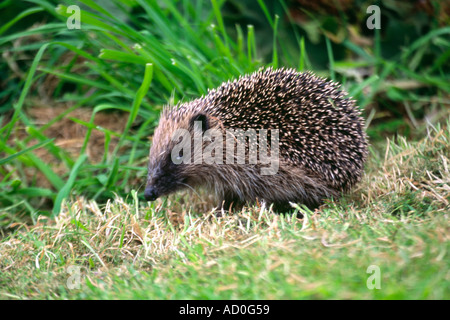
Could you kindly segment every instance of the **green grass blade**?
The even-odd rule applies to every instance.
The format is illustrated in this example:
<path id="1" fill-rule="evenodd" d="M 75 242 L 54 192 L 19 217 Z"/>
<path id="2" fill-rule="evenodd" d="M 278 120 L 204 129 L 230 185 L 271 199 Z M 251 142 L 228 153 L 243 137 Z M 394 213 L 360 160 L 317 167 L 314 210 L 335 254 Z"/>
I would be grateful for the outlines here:
<path id="1" fill-rule="evenodd" d="M 44 52 L 50 44 L 44 44 L 39 50 L 36 55 L 31 66 L 29 71 L 23 88 L 20 95 L 18 102 L 14 106 L 14 112 L 11 121 L 4 128 L 0 130 L 0 135 L 6 128 L 6 134 L 4 135 L 4 139 L 6 142 L 9 138 L 13 128 L 18 118 L 24 102 L 32 83 L 34 75 Z"/>
<path id="2" fill-rule="evenodd" d="M 62 201 L 68 197 L 73 186 L 76 178 L 81 167 L 87 158 L 87 154 L 82 154 L 77 160 L 74 165 L 70 173 L 69 177 L 67 181 L 58 193 L 55 200 L 54 206 L 52 212 L 53 212 L 53 216 L 57 216 L 60 212 L 62 203 Z"/>
<path id="3" fill-rule="evenodd" d="M 250 66 L 257 57 L 256 46 L 255 34 L 254 31 L 254 26 L 252 25 L 247 25 L 247 51 L 248 59 L 248 63 Z"/>
<path id="4" fill-rule="evenodd" d="M 54 196 L 55 192 L 49 189 L 36 187 L 29 187 L 25 188 L 22 188 L 15 191 L 15 194 L 19 194 L 28 197 L 45 197 L 49 198 Z"/>
<path id="5" fill-rule="evenodd" d="M 9 162 L 18 157 L 26 153 L 31 151 L 42 147 L 54 141 L 56 139 L 48 139 L 48 140 L 41 142 L 29 147 L 22 150 L 14 154 L 9 156 L 2 159 L 0 159 L 0 165 L 2 165 Z M 4 144 L 2 140 L 0 140 L 0 144 L 2 144 L 2 150 L 3 148 L 3 144 Z"/>
<path id="6" fill-rule="evenodd" d="M 267 7 L 264 2 L 264 0 L 258 0 L 258 2 L 260 6 L 263 11 L 265 16 L 267 19 L 269 23 L 273 30 L 275 24 L 271 17 L 270 13 Z"/>
<path id="7" fill-rule="evenodd" d="M 28 153 L 27 156 L 33 164 L 49 181 L 54 187 L 54 188 L 58 190 L 62 188 L 64 184 L 64 181 L 52 170 L 51 165 L 47 164 L 34 154 L 32 153 Z"/>
<path id="8" fill-rule="evenodd" d="M 7 31 L 7 30 L 17 22 L 26 17 L 30 15 L 38 12 L 42 12 L 44 10 L 41 8 L 31 8 L 24 11 L 8 22 L 6 23 L 1 27 L 0 28 L 0 35 Z"/>
<path id="9" fill-rule="evenodd" d="M 145 64 L 150 62 L 149 60 L 143 57 L 137 55 L 109 49 L 102 49 L 99 55 L 99 58 L 107 60 L 111 60 L 129 63 L 140 64 L 145 65 Z"/>
<path id="10" fill-rule="evenodd" d="M 329 63 L 330 76 L 333 81 L 335 81 L 336 77 L 335 78 L 335 73 L 334 58 L 332 50 L 331 43 L 328 37 L 325 36 L 325 38 Z"/>
<path id="11" fill-rule="evenodd" d="M 51 70 L 52 69 L 44 68 L 40 68 L 39 70 L 56 76 L 60 78 L 71 82 L 89 86 L 108 91 L 111 91 L 111 87 L 103 82 L 101 81 L 90 80 L 85 76 L 76 75 L 72 74 L 68 74 Z"/>
<path id="12" fill-rule="evenodd" d="M 278 51 L 277 47 L 278 29 L 279 16 L 277 15 L 275 15 L 275 21 L 273 27 L 274 32 L 273 41 L 273 48 L 272 65 L 274 68 L 278 68 Z"/>
<path id="13" fill-rule="evenodd" d="M 217 0 L 211 0 L 212 5 L 213 7 L 213 11 L 214 13 L 219 26 L 220 31 L 222 34 L 223 39 L 225 43 L 225 47 L 227 50 L 228 54 L 230 54 L 227 34 L 223 20 L 222 15 L 220 11 L 220 7 L 223 3 L 223 2 L 220 4 L 217 3 Z"/>
<path id="14" fill-rule="evenodd" d="M 124 138 L 127 134 L 133 123 L 137 115 L 141 104 L 150 87 L 152 81 L 153 75 L 153 64 L 147 63 L 145 69 L 144 78 L 142 83 L 135 96 L 133 103 L 123 134 L 120 139 L 113 153 L 113 160 L 124 140 Z"/>

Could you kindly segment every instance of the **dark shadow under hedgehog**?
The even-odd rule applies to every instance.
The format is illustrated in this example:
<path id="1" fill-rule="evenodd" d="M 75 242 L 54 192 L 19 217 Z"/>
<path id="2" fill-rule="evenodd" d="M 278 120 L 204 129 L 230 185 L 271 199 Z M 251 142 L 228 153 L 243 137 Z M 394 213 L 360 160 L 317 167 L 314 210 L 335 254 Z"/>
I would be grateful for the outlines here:
<path id="1" fill-rule="evenodd" d="M 364 129 L 364 122 L 354 100 L 346 98 L 347 93 L 339 89 L 338 84 L 318 77 L 310 73 L 300 73 L 292 69 L 276 69 L 268 68 L 223 84 L 199 99 L 164 109 L 154 135 L 150 153 L 145 198 L 150 201 L 182 189 L 203 187 L 215 194 L 218 207 L 226 209 L 262 201 L 268 206 L 273 204 L 276 211 L 285 211 L 291 208 L 289 202 L 315 207 L 321 204 L 325 198 L 336 197 L 347 191 L 360 180 L 367 155 L 367 139 Z M 262 151 L 262 141 L 275 143 L 278 149 L 270 149 L 268 154 L 275 163 L 268 164 L 260 154 L 252 159 L 250 149 Z M 262 170 L 271 165 L 277 169 L 271 174 L 263 174 Z M 240 141 L 244 148 L 234 147 L 232 142 Z M 206 154 L 212 157 L 214 161 L 208 161 Z M 245 155 L 239 154 L 237 150 L 246 151 Z M 268 136 L 263 140 L 262 134 L 268 132 Z M 227 147 L 230 141 L 234 148 Z"/>

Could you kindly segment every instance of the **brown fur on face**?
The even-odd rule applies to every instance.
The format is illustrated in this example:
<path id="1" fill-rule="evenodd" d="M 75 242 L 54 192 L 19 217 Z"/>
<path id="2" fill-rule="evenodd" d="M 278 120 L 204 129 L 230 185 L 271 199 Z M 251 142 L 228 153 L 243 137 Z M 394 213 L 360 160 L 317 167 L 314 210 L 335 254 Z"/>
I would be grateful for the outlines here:
<path id="1" fill-rule="evenodd" d="M 149 171 L 145 196 L 149 201 L 186 187 L 195 188 L 201 186 L 213 191 L 217 199 L 218 206 L 241 205 L 259 200 L 280 208 L 289 208 L 289 202 L 300 203 L 313 207 L 321 203 L 324 199 L 348 190 L 360 179 L 367 154 L 367 142 L 363 127 L 364 122 L 353 100 L 345 98 L 346 93 L 338 89 L 338 85 L 306 73 L 299 73 L 291 69 L 268 69 L 223 84 L 200 99 L 164 110 L 154 136 L 150 152 Z M 249 164 L 247 154 L 245 164 L 229 163 L 220 164 L 194 160 L 211 142 L 202 139 L 200 150 L 193 147 L 196 134 L 204 134 L 207 129 L 215 129 L 222 133 L 224 148 L 228 139 L 237 139 L 234 135 L 229 136 L 226 131 L 240 129 L 246 130 L 275 129 L 279 131 L 280 155 L 277 159 L 278 171 L 272 175 L 261 175 L 262 163 Z M 181 139 L 174 139 L 174 135 L 180 128 L 188 131 L 188 138 L 184 142 L 191 143 L 190 154 L 177 157 L 174 153 Z M 191 160 L 186 163 L 174 164 L 176 159 Z M 245 142 L 247 149 L 257 142 Z M 195 126 L 195 122 L 200 123 L 201 128 Z"/>

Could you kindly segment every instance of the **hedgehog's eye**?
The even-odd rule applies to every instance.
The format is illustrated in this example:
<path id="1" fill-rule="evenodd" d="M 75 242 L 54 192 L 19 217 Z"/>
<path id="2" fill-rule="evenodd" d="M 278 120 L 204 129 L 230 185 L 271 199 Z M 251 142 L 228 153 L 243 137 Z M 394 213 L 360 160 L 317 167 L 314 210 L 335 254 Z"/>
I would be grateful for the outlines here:
<path id="1" fill-rule="evenodd" d="M 201 113 L 196 115 L 191 119 L 194 130 L 199 130 L 203 132 L 204 132 L 209 129 L 209 124 L 208 117 L 204 114 Z"/>

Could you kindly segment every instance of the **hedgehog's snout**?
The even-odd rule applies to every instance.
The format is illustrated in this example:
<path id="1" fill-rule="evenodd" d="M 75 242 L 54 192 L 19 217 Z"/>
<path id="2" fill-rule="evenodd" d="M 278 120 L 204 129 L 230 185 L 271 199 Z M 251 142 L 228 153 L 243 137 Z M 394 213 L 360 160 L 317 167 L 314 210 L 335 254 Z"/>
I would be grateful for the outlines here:
<path id="1" fill-rule="evenodd" d="M 159 196 L 157 191 L 155 187 L 153 186 L 147 186 L 144 193 L 144 196 L 147 201 L 155 201 Z"/>
<path id="2" fill-rule="evenodd" d="M 159 183 L 158 183 L 160 179 L 158 179 L 158 176 L 160 176 L 161 172 L 160 168 L 153 169 L 149 166 L 148 178 L 144 193 L 144 198 L 148 201 L 154 201 L 160 196 L 161 196 L 160 188 L 158 187 Z"/>
<path id="3" fill-rule="evenodd" d="M 144 193 L 144 196 L 147 201 L 153 201 L 160 197 L 168 195 L 180 189 L 183 185 L 183 177 L 176 166 L 169 166 L 165 165 L 161 167 L 160 165 L 155 168 L 149 167 L 149 171 L 147 179 L 147 182 Z"/>

